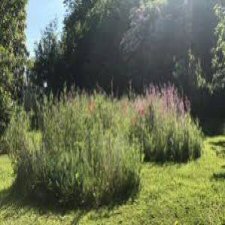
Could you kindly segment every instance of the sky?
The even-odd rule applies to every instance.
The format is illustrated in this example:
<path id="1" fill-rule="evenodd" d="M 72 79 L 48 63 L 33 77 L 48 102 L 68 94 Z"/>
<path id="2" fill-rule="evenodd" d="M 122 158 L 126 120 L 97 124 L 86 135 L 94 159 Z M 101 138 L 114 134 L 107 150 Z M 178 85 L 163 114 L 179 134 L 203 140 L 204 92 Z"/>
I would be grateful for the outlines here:
<path id="1" fill-rule="evenodd" d="M 27 38 L 27 47 L 30 54 L 32 57 L 34 54 L 34 43 L 39 40 L 40 40 L 41 34 L 42 32 L 49 23 L 56 18 L 57 18 L 59 28 L 59 32 L 62 28 L 62 24 L 65 12 L 65 10 L 63 6 L 63 0 L 29 0 L 29 3 L 27 7 L 27 28 L 26 32 Z"/>

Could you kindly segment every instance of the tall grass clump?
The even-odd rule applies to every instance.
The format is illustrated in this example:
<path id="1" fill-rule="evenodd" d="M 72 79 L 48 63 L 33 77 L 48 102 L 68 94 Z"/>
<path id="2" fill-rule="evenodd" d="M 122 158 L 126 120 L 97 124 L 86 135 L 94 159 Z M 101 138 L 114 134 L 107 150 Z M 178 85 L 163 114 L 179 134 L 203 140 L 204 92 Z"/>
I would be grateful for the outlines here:
<path id="1" fill-rule="evenodd" d="M 132 114 L 131 108 L 127 106 L 126 113 L 117 100 L 112 100 L 102 95 L 98 95 L 88 96 L 84 94 L 77 94 L 73 97 L 68 98 L 64 96 L 60 101 L 55 102 L 51 101 L 47 101 L 43 107 L 41 127 L 41 135 L 35 138 L 29 131 L 30 127 L 29 116 L 23 112 L 17 113 L 12 120 L 7 133 L 15 170 L 17 177 L 15 183 L 19 188 L 27 193 L 40 199 L 56 202 L 63 205 L 78 206 L 97 206 L 110 203 L 128 196 L 138 188 L 139 182 L 140 159 L 139 144 L 134 138 L 130 142 L 130 130 Z M 130 104 L 125 101 L 125 105 Z"/>
<path id="2" fill-rule="evenodd" d="M 133 127 L 133 132 L 139 139 L 143 149 L 145 157 L 145 160 L 149 161 L 164 162 L 168 161 L 181 162 L 185 162 L 200 157 L 203 138 L 202 133 L 197 123 L 192 120 L 190 113 L 190 109 L 189 102 L 178 95 L 177 90 L 172 86 L 165 87 L 160 89 L 153 86 L 147 90 L 145 95 L 136 99 L 134 103 L 134 107 L 139 116 L 135 119 Z"/>

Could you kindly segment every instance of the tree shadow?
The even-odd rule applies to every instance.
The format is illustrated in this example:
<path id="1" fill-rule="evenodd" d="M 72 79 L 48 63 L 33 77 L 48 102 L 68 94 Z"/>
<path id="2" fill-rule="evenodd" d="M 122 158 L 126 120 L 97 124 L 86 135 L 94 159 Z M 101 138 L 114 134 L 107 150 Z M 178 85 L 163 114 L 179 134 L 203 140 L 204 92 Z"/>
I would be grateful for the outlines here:
<path id="1" fill-rule="evenodd" d="M 69 209 L 62 207 L 57 206 L 50 203 L 48 204 L 44 204 L 40 202 L 34 200 L 28 197 L 23 196 L 19 195 L 20 194 L 16 192 L 12 186 L 11 188 L 0 191 L 0 208 L 3 213 L 2 212 L 2 217 L 3 219 L 7 219 L 12 217 L 15 218 L 19 218 L 24 216 L 28 213 L 32 211 L 33 212 L 35 212 L 37 219 L 40 215 L 44 215 L 48 216 L 50 214 L 52 214 L 56 216 L 56 217 L 63 216 L 70 211 Z M 70 224 L 73 225 L 79 224 L 80 219 L 87 213 L 88 213 L 89 209 L 83 209 L 85 208 L 81 209 L 75 209 L 73 210 L 74 214 L 74 218 L 72 223 Z"/>
<path id="2" fill-rule="evenodd" d="M 219 141 L 215 142 L 211 141 L 213 142 L 209 142 L 210 144 L 216 146 L 216 147 L 220 147 L 225 149 L 225 141 Z"/>
<path id="3" fill-rule="evenodd" d="M 225 164 L 221 166 L 222 171 L 221 171 L 214 173 L 213 172 L 212 178 L 213 180 L 220 181 L 225 181 L 225 169 L 224 171 L 225 167 Z"/>
<path id="4" fill-rule="evenodd" d="M 225 182 L 225 172 L 221 172 L 217 173 L 214 173 L 213 175 L 213 179 L 218 180 L 224 180 Z"/>
<path id="5" fill-rule="evenodd" d="M 217 156 L 225 157 L 225 140 L 223 141 L 215 141 L 217 142 L 213 141 L 209 142 L 209 143 L 211 146 L 212 150 L 216 152 Z"/>
<path id="6" fill-rule="evenodd" d="M 200 126 L 201 126 L 204 133 L 206 135 L 210 137 L 211 137 L 223 134 L 224 132 L 225 123 L 224 119 L 220 118 L 200 118 Z"/>
<path id="7" fill-rule="evenodd" d="M 49 214 L 54 215 L 57 217 L 63 216 L 70 212 L 74 212 L 73 213 L 74 218 L 70 225 L 77 225 L 83 217 L 91 211 L 93 211 L 100 217 L 106 217 L 109 215 L 110 211 L 118 207 L 123 204 L 127 203 L 127 201 L 134 202 L 138 195 L 138 191 L 136 191 L 129 197 L 131 198 L 118 199 L 107 205 L 101 205 L 94 207 L 90 207 L 86 206 L 82 207 L 73 207 L 63 206 L 57 205 L 47 201 L 43 202 L 20 194 L 18 190 L 13 186 L 9 188 L 0 191 L 0 208 L 3 213 L 1 218 L 7 219 L 12 217 L 19 218 L 24 216 L 31 211 L 35 213 L 37 218 L 41 215 L 49 216 Z"/>

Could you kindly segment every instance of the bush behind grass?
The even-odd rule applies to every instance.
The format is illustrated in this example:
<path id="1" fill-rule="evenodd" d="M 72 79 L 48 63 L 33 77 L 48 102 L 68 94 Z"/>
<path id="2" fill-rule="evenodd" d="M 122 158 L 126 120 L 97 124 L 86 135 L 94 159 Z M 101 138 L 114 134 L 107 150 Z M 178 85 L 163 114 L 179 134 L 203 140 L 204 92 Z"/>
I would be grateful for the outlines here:
<path id="1" fill-rule="evenodd" d="M 17 175 L 16 182 L 16 186 L 20 189 L 40 199 L 56 202 L 63 205 L 78 206 L 98 206 L 109 203 L 115 200 L 125 198 L 138 189 L 139 182 L 140 160 L 139 143 L 134 139 L 130 142 L 129 137 L 131 108 L 127 107 L 126 116 L 122 111 L 118 102 L 114 100 L 110 100 L 102 95 L 95 95 L 90 97 L 84 95 L 76 95 L 75 98 L 65 98 L 58 102 L 47 101 L 42 112 L 42 134 L 38 139 L 29 133 L 30 125 L 29 116 L 22 111 L 16 113 L 7 132 L 7 137 L 11 151 L 10 154 L 14 161 L 14 170 Z"/>

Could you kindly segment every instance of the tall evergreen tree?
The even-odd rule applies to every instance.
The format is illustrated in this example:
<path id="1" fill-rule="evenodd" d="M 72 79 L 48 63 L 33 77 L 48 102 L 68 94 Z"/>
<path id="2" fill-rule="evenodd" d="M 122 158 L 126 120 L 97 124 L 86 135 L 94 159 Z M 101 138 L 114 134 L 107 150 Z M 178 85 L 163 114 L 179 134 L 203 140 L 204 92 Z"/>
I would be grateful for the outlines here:
<path id="1" fill-rule="evenodd" d="M 63 51 L 62 44 L 58 36 L 57 31 L 57 25 L 56 21 L 52 21 L 46 28 L 42 35 L 41 40 L 37 44 L 35 50 L 35 59 L 34 64 L 32 69 L 31 78 L 34 84 L 40 87 L 44 87 L 45 86 L 47 93 L 53 92 L 55 94 L 63 90 L 64 83 L 68 82 L 67 78 L 67 74 L 65 70 L 65 66 L 63 56 Z"/>
<path id="2" fill-rule="evenodd" d="M 0 5 L 0 135 L 4 129 L 9 119 L 10 109 L 12 99 L 15 99 L 19 97 L 21 92 L 21 88 L 23 84 L 24 75 L 26 59 L 27 53 L 25 43 L 26 14 L 26 8 L 27 0 L 1 0 Z"/>

